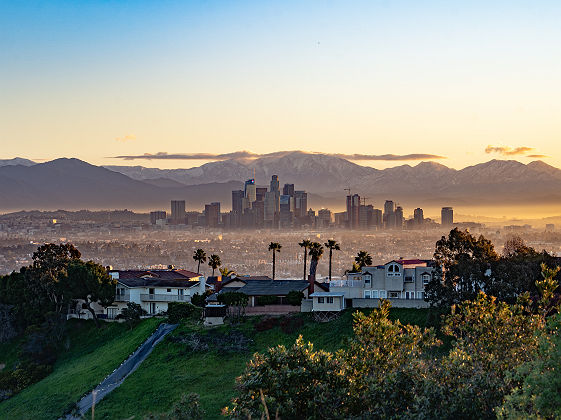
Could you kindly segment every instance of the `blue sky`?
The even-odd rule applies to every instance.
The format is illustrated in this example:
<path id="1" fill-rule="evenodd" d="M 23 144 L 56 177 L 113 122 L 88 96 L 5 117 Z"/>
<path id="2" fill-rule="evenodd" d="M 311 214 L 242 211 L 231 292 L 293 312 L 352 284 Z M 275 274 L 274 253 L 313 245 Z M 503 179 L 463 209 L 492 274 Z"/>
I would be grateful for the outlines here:
<path id="1" fill-rule="evenodd" d="M 23 2 L 3 2 L 0 8 L 0 130 L 3 158 L 22 156 L 39 160 L 71 155 L 96 163 L 121 163 L 111 156 L 164 152 L 174 153 L 250 151 L 261 153 L 293 149 L 339 153 L 394 154 L 425 153 L 445 156 L 446 165 L 460 167 L 503 155 L 485 153 L 486 146 L 527 147 L 550 163 L 561 167 L 561 2 L 548 1 L 470 2 L 439 1 L 281 2 L 65 1 Z M 172 160 L 157 162 L 160 167 L 189 167 L 197 162 Z M 376 161 L 374 167 L 393 166 L 395 162 Z M 532 159 L 522 155 L 514 157 L 526 162 Z"/>

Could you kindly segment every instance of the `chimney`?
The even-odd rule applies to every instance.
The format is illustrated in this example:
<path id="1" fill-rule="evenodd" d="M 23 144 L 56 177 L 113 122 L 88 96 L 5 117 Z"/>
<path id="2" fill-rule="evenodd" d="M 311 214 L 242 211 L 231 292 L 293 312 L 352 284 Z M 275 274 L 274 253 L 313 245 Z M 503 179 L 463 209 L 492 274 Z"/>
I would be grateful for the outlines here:
<path id="1" fill-rule="evenodd" d="M 308 278 L 309 285 L 308 288 L 308 295 L 312 295 L 310 294 L 314 293 L 315 285 L 315 274 L 313 275 L 309 275 Z"/>

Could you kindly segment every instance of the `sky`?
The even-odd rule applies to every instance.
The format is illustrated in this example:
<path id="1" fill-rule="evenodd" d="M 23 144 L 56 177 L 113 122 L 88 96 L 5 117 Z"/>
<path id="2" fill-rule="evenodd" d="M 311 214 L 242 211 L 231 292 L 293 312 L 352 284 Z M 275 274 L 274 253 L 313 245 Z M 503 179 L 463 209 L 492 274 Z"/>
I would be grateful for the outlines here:
<path id="1" fill-rule="evenodd" d="M 449 167 L 460 168 L 495 158 L 516 159 L 526 163 L 538 159 L 561 168 L 561 1 L 290 1 L 106 1 L 1 1 L 0 7 L 0 159 L 23 157 L 40 161 L 63 157 L 76 157 L 95 164 L 118 164 L 171 168 L 197 166 L 219 154 L 248 151 L 259 155 L 288 149 L 339 154 L 394 155 L 370 160 L 363 157 L 356 163 L 382 168 L 406 163 L 415 164 L 426 156 Z M 208 154 L 206 159 L 122 159 L 115 156 L 139 156 L 160 153 L 173 155 Z"/>

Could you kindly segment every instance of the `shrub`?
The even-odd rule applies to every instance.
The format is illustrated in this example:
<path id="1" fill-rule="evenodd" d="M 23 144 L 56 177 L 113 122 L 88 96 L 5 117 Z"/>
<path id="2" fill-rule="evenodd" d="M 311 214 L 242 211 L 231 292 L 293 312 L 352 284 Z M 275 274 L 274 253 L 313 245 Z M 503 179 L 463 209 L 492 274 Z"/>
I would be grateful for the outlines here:
<path id="1" fill-rule="evenodd" d="M 277 326 L 279 321 L 278 318 L 272 317 L 266 317 L 257 322 L 254 326 L 255 330 L 260 332 L 269 330 Z"/>
<path id="2" fill-rule="evenodd" d="M 304 297 L 304 293 L 302 292 L 296 291 L 292 291 L 287 294 L 286 298 L 286 302 L 290 305 L 296 306 L 300 306 L 302 301 Z"/>
<path id="3" fill-rule="evenodd" d="M 257 299 L 257 304 L 260 305 L 270 305 L 277 304 L 278 302 L 278 297 L 276 296 L 258 296 Z"/>
<path id="4" fill-rule="evenodd" d="M 141 316 L 148 314 L 139 304 L 133 302 L 129 302 L 126 307 L 121 312 L 122 317 L 128 324 L 131 329 L 140 321 Z"/>
<path id="5" fill-rule="evenodd" d="M 181 320 L 191 319 L 196 320 L 200 319 L 202 312 L 201 308 L 198 307 L 189 303 L 179 302 L 169 302 L 167 313 L 169 322 L 174 324 L 181 322 Z"/>

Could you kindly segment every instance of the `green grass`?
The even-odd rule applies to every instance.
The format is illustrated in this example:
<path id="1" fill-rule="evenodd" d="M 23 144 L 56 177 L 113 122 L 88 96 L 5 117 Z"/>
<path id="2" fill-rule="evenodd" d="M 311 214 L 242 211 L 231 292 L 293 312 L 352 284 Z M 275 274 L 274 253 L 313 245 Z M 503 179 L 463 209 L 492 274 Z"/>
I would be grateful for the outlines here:
<path id="1" fill-rule="evenodd" d="M 262 332 L 255 332 L 254 325 L 259 319 L 252 317 L 239 327 L 245 334 L 253 339 L 253 344 L 247 353 L 219 354 L 214 351 L 199 353 L 185 352 L 185 346 L 166 339 L 163 345 L 159 345 L 141 366 L 118 388 L 96 406 L 96 419 L 142 419 L 147 413 L 158 413 L 167 411 L 174 402 L 178 401 L 183 393 L 197 392 L 200 396 L 202 405 L 206 412 L 205 418 L 214 419 L 221 418 L 221 409 L 228 405 L 235 392 L 235 378 L 240 375 L 254 352 L 264 352 L 270 347 L 278 344 L 291 345 L 300 333 L 306 341 L 314 342 L 315 348 L 334 351 L 342 347 L 346 339 L 352 335 L 352 310 L 347 310 L 338 319 L 328 323 L 317 323 L 312 321 L 309 314 L 299 314 L 307 321 L 294 333 L 286 334 L 278 327 Z M 391 309 L 391 318 L 407 323 L 425 326 L 428 310 L 406 309 Z M 201 328 L 189 325 L 181 325 L 173 334 L 205 331 Z M 219 332 L 226 332 L 230 326 L 222 326 L 215 329 Z"/>
<path id="2" fill-rule="evenodd" d="M 103 327 L 99 329 L 95 328 L 93 321 L 70 320 L 68 324 L 68 335 L 65 343 L 68 350 L 62 353 L 55 364 L 53 373 L 39 382 L 29 387 L 9 400 L 0 403 L 0 419 L 56 419 L 61 416 L 66 409 L 76 402 L 87 392 L 93 388 L 110 373 L 152 333 L 161 321 L 157 319 L 149 319 L 143 321 L 130 332 L 125 324 L 113 323 L 102 323 Z M 9 360 L 14 361 L 16 350 L 20 343 L 17 341 L 12 343 L 12 350 L 7 352 Z M 0 350 L 7 350 L 8 346 L 4 345 Z"/>

